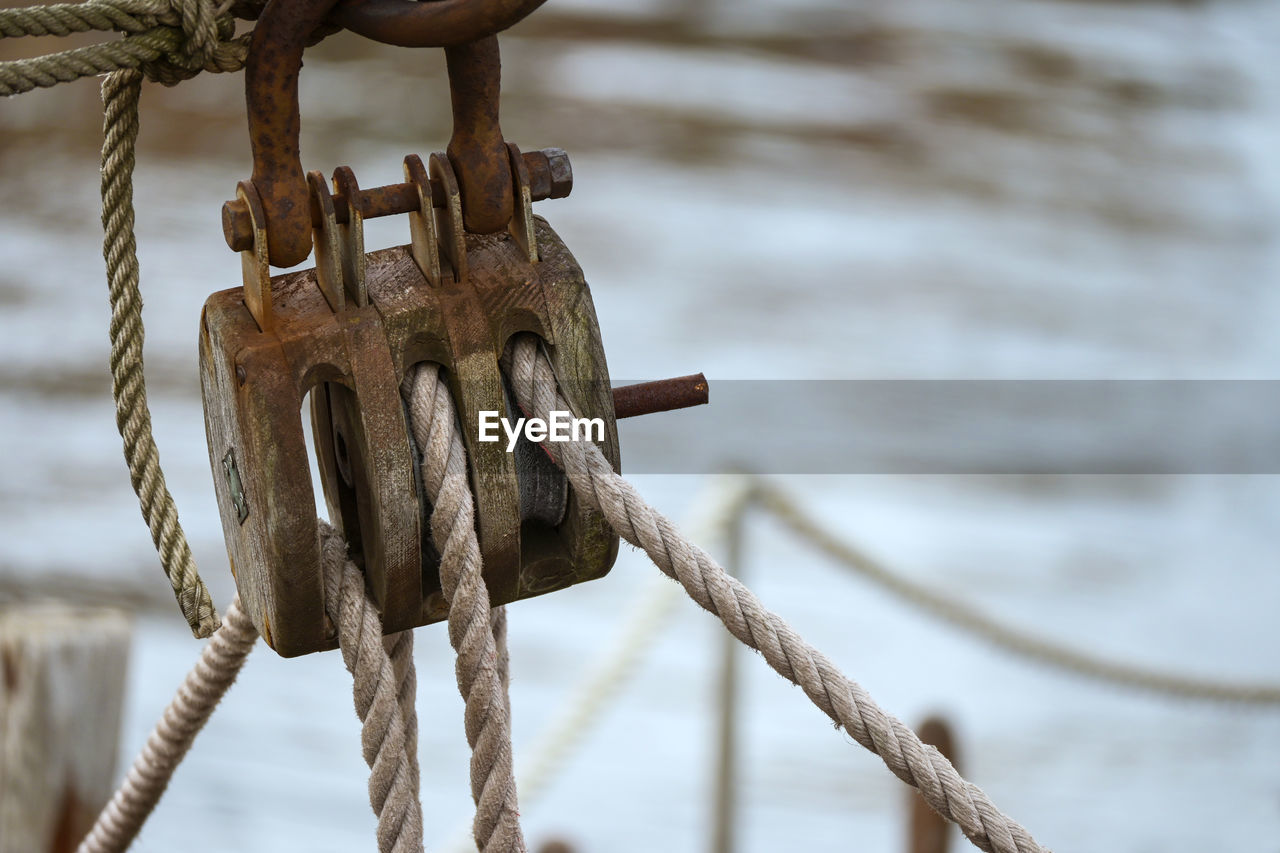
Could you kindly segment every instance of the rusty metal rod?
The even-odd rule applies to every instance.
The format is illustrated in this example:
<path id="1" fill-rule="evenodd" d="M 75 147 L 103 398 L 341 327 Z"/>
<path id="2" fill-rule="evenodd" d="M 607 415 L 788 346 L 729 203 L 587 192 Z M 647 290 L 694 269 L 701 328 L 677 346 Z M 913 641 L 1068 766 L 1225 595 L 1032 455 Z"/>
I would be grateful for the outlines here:
<path id="1" fill-rule="evenodd" d="M 620 419 L 708 404 L 709 398 L 709 384 L 702 373 L 624 386 L 612 389 L 616 419 Z"/>
<path id="2" fill-rule="evenodd" d="M 567 155 L 562 149 L 550 148 L 542 150 L 526 152 L 522 155 L 529 174 L 532 201 L 567 197 L 572 190 L 572 172 Z M 365 219 L 408 213 L 418 209 L 417 189 L 410 183 L 398 183 L 360 191 L 360 208 Z M 234 251 L 245 251 L 253 249 L 253 227 L 248 208 L 242 200 L 225 201 L 222 211 L 222 225 L 227 245 Z M 337 223 L 349 222 L 349 203 L 343 194 L 337 194 L 332 197 Z M 437 182 L 431 181 L 433 206 L 442 207 L 446 202 L 446 192 Z M 312 210 L 312 226 L 318 225 L 318 211 Z"/>

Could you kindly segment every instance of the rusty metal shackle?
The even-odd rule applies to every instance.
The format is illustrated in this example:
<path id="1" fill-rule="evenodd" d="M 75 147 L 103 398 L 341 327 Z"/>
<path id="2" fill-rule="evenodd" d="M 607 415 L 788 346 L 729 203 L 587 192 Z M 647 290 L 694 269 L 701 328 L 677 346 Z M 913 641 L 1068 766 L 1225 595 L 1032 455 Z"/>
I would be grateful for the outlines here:
<path id="1" fill-rule="evenodd" d="M 254 29 L 245 65 L 245 84 L 249 134 L 254 163 L 251 181 L 260 198 L 267 240 L 267 256 L 273 266 L 292 266 L 305 260 L 311 252 L 311 221 L 308 188 L 301 164 L 299 143 L 300 125 L 298 78 L 306 42 L 337 0 L 270 0 L 263 10 Z"/>
<path id="2" fill-rule="evenodd" d="M 312 219 L 308 188 L 301 163 L 298 81 L 304 47 L 314 30 L 329 17 L 358 33 L 392 44 L 447 47 L 456 128 L 449 152 L 459 158 L 458 171 L 464 197 L 476 199 L 465 216 L 469 230 L 488 234 L 505 228 L 511 212 L 511 177 L 497 119 L 499 68 L 495 32 L 511 25 L 536 8 L 544 0 L 445 0 L 419 3 L 396 0 L 362 0 L 335 8 L 336 0 L 270 0 L 260 15 L 248 51 L 245 72 L 247 114 L 254 166 L 251 181 L 260 197 L 270 265 L 286 268 L 302 262 L 310 255 Z M 408 42 L 384 38 L 386 28 L 412 36 Z"/>
<path id="3" fill-rule="evenodd" d="M 448 47 L 465 43 L 502 31 L 521 20 L 541 5 L 545 0 L 412 0 L 345 0 L 334 8 L 330 21 L 363 36 L 390 45 L 406 47 Z"/>

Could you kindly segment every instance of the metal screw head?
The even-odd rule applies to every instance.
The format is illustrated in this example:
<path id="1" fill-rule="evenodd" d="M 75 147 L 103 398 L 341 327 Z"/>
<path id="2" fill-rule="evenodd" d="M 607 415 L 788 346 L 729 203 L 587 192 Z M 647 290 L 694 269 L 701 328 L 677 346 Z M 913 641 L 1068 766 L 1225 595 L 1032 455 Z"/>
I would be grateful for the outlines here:
<path id="1" fill-rule="evenodd" d="M 550 198 L 554 199 L 567 197 L 571 192 L 573 184 L 573 176 L 570 161 L 566 152 L 560 148 L 545 148 L 542 152 L 547 158 L 551 181 Z"/>

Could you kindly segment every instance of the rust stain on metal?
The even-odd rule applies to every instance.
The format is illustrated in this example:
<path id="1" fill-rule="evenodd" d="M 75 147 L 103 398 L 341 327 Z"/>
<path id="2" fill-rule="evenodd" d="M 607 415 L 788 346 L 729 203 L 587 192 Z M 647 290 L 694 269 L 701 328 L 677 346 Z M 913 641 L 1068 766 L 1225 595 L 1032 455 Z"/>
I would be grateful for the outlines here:
<path id="1" fill-rule="evenodd" d="M 499 68 L 496 33 L 531 12 L 542 0 L 446 0 L 434 3 L 399 2 L 392 0 L 349 2 L 334 14 L 337 23 L 373 38 L 386 27 L 393 33 L 425 35 L 415 46 L 448 46 L 451 77 L 460 79 L 461 99 L 455 95 L 455 137 L 449 153 L 458 152 L 464 196 L 475 199 L 476 214 L 467 214 L 478 234 L 501 231 L 500 209 L 510 216 L 510 177 L 497 120 Z M 300 160 L 298 83 L 303 51 L 311 34 L 328 18 L 336 0 L 273 0 L 262 10 L 250 44 L 245 73 L 247 111 L 254 166 L 251 180 L 262 199 L 268 238 L 267 254 L 273 266 L 291 266 L 303 262 L 310 253 L 311 226 L 306 182 Z M 224 227 L 235 225 L 225 220 L 236 211 L 224 211 Z M 504 174 L 507 180 L 505 191 L 497 185 Z"/>
<path id="2" fill-rule="evenodd" d="M 310 35 L 324 19 L 336 0 L 272 0 L 263 10 L 254 30 L 245 66 L 246 103 L 254 166 L 251 180 L 261 197 L 267 233 L 267 255 L 275 266 L 291 266 L 306 260 L 311 248 L 308 195 L 299 152 L 300 119 L 298 97 L 298 79 L 303 51 Z"/>
<path id="3" fill-rule="evenodd" d="M 560 148 L 549 148 L 538 151 L 523 152 L 522 158 L 529 175 L 532 202 L 568 197 L 572 189 L 573 181 L 571 165 L 567 154 Z M 418 189 L 411 181 L 362 190 L 360 200 L 364 220 L 419 211 Z M 228 247 L 237 252 L 252 249 L 253 225 L 247 205 L 238 199 L 224 202 L 222 210 L 222 228 Z M 341 194 L 334 194 L 332 199 L 336 221 L 345 225 L 349 220 L 349 200 Z M 448 194 L 438 181 L 430 181 L 432 207 L 443 208 Z M 310 223 L 314 228 L 321 225 L 320 212 L 308 204 Z"/>
<path id="4" fill-rule="evenodd" d="M 506 229 L 513 213 L 513 185 L 508 153 L 499 122 L 500 76 L 500 55 L 496 34 L 475 41 L 445 48 L 453 117 L 453 132 L 447 148 L 447 154 L 457 176 L 461 192 L 464 225 L 468 232 L 479 234 L 498 233 Z"/>
<path id="5" fill-rule="evenodd" d="M 310 390 L 315 444 L 330 517 L 353 544 L 388 631 L 402 630 L 442 618 L 439 580 L 423 527 L 412 452 L 398 389 L 408 369 L 424 360 L 444 365 L 463 423 L 476 423 L 478 411 L 506 409 L 497 358 L 511 335 L 531 331 L 547 342 L 564 392 L 575 412 L 606 420 L 605 453 L 617 469 L 619 460 L 603 351 L 587 285 L 576 262 L 546 223 L 534 217 L 542 258 L 534 264 L 512 235 L 463 235 L 457 216 L 445 216 L 458 230 L 440 234 L 442 243 L 457 237 L 469 273 L 454 281 L 451 264 L 436 286 L 428 283 L 409 246 L 384 250 L 368 255 L 368 305 L 348 299 L 340 312 L 329 305 L 313 269 L 277 276 L 271 286 L 275 324 L 264 334 L 245 308 L 242 288 L 212 295 L 206 304 L 200 351 L 207 431 L 219 510 L 242 601 L 271 647 L 290 657 L 333 646 L 325 623 L 322 585 L 314 570 L 317 560 L 316 514 L 300 407 Z M 514 459 L 497 445 L 480 443 L 474 430 L 463 430 L 477 499 L 476 515 L 486 582 L 496 605 L 603 576 L 617 555 L 617 539 L 602 517 L 571 496 L 561 525 L 521 524 Z M 233 446 L 247 516 L 243 518 L 220 462 Z M 241 384 L 236 370 L 242 366 L 249 381 Z M 442 169 L 448 159 L 438 155 L 431 159 Z"/>
<path id="6" fill-rule="evenodd" d="M 616 418 L 621 419 L 659 412 L 674 410 L 707 404 L 709 400 L 709 385 L 704 375 L 700 373 L 691 375 L 613 388 L 613 396 Z"/>
<path id="7" fill-rule="evenodd" d="M 541 5 L 546 0 L 438 0 L 434 2 L 416 2 L 412 0 L 345 0 L 333 10 L 330 21 L 365 37 L 388 44 L 406 47 L 445 47 L 466 43 L 501 31 L 515 24 Z"/>

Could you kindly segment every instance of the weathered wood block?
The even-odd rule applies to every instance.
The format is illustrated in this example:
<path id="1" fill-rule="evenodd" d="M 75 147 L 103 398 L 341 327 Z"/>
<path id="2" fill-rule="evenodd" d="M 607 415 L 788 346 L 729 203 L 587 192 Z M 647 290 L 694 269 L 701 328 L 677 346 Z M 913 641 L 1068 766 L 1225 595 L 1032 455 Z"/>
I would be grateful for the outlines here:
<path id="1" fill-rule="evenodd" d="M 73 851 L 113 792 L 131 627 L 127 617 L 116 611 L 45 604 L 12 606 L 0 612 L 0 853 L 33 853 Z"/>
<path id="2" fill-rule="evenodd" d="M 608 426 L 602 448 L 617 468 L 619 459 L 608 373 L 589 290 L 577 262 L 544 219 L 532 218 L 540 257 L 535 263 L 514 235 L 465 235 L 466 278 L 457 282 L 447 261 L 437 284 L 428 282 L 407 245 L 364 256 L 368 304 L 333 309 L 321 291 L 315 270 L 283 274 L 270 280 L 272 323 L 264 333 L 245 306 L 242 287 L 216 293 L 205 303 L 200 340 L 200 359 L 210 457 L 227 548 L 243 604 L 268 643 L 284 657 L 333 647 L 336 639 L 324 616 L 315 504 L 299 408 L 310 391 L 318 460 L 331 519 L 347 536 L 388 633 L 441 620 L 447 615 L 416 473 L 416 458 L 398 390 L 409 368 L 424 361 L 443 365 L 457 406 L 477 500 L 477 526 L 492 604 L 503 604 L 603 576 L 616 558 L 618 539 L 601 516 L 570 495 L 562 522 L 554 526 L 521 516 L 517 462 L 502 443 L 479 443 L 476 423 L 481 409 L 508 413 L 498 359 L 512 335 L 529 331 L 543 338 L 566 397 L 581 417 L 601 417 Z"/>

